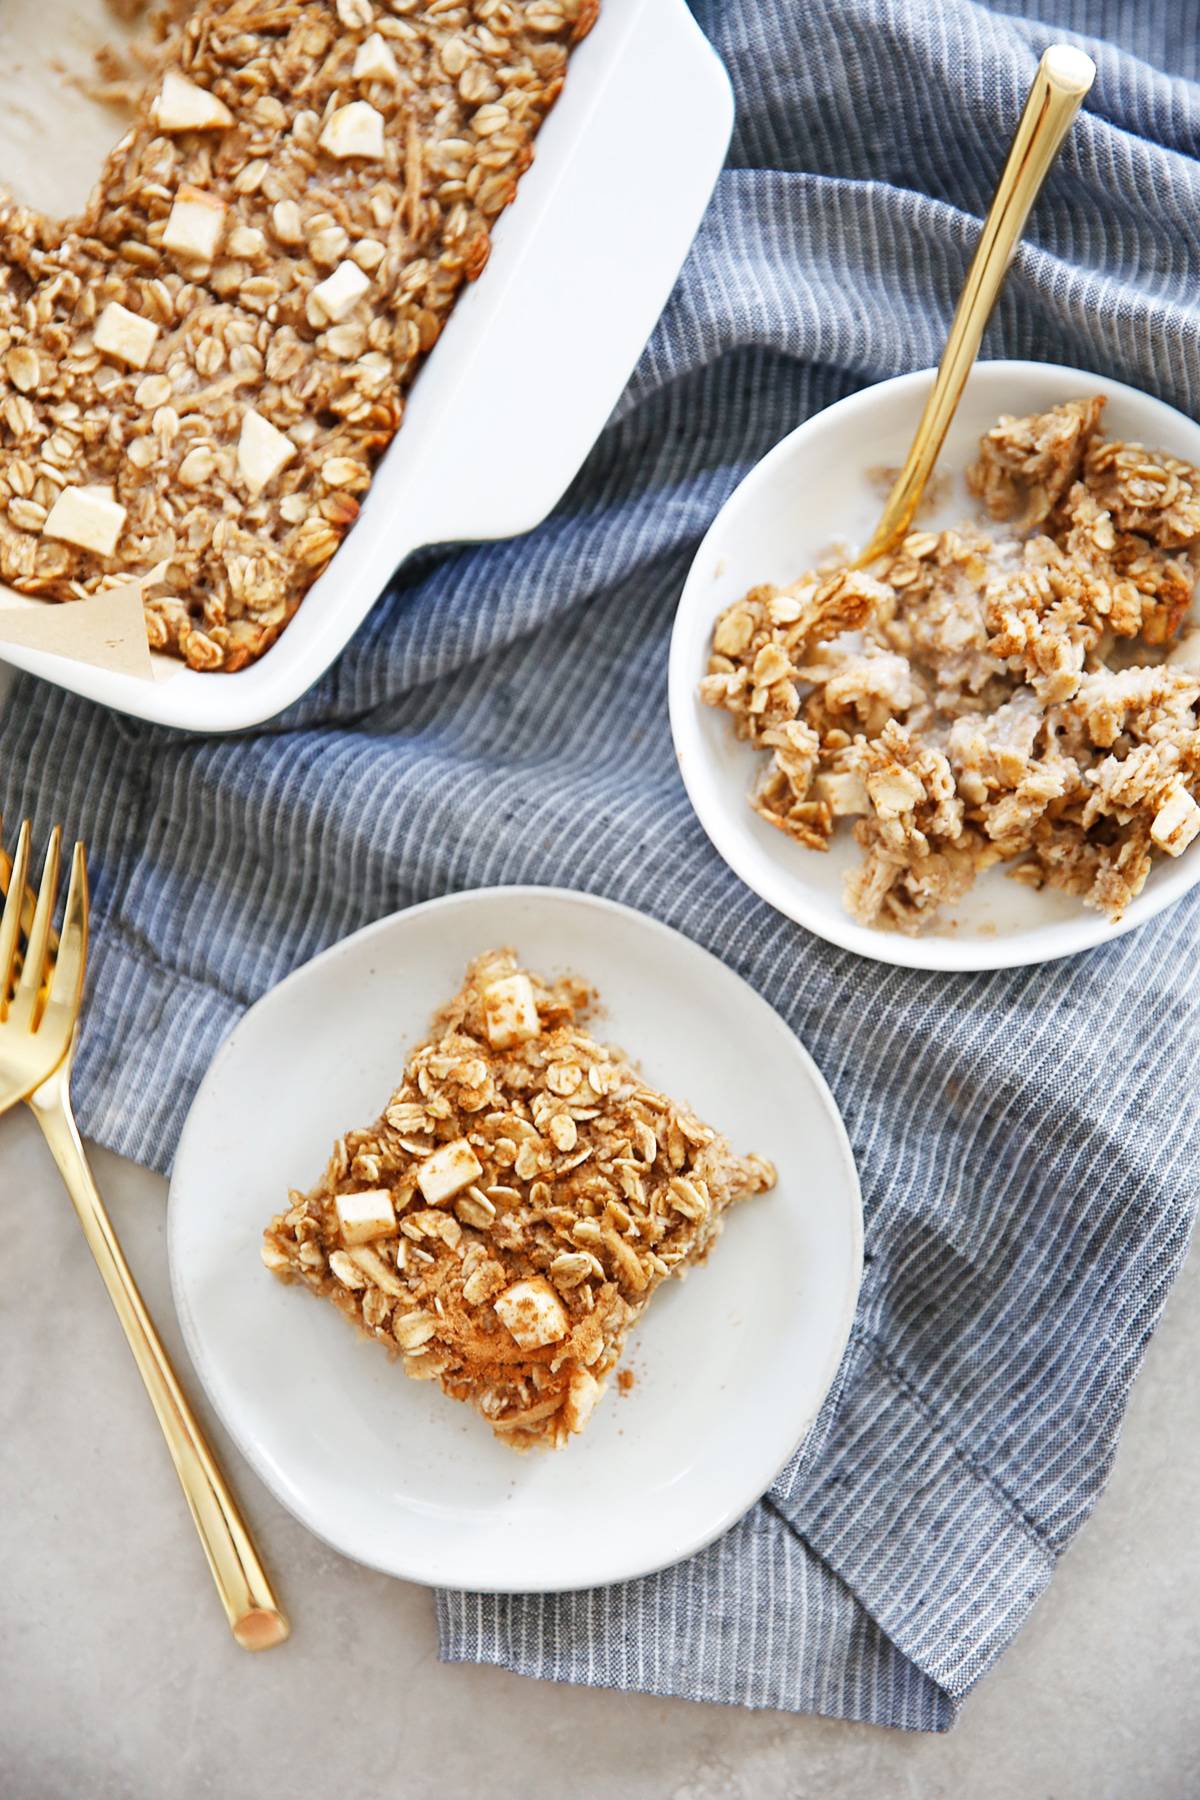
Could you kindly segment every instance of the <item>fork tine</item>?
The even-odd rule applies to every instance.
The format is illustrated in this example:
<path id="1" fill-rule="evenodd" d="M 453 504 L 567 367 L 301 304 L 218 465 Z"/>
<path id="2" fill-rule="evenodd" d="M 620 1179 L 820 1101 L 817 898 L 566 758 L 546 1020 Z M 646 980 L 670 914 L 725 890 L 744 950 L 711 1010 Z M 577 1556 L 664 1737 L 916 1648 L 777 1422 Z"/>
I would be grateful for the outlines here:
<path id="1" fill-rule="evenodd" d="M 29 932 L 21 976 L 12 1005 L 12 1015 L 19 1018 L 32 1027 L 34 1011 L 44 980 L 53 916 L 59 881 L 61 853 L 61 827 L 56 826 L 52 831 L 48 847 L 32 925 Z"/>
<path id="2" fill-rule="evenodd" d="M 85 845 L 81 842 L 75 842 L 63 920 L 42 1029 L 50 1025 L 52 1012 L 56 1026 L 62 1013 L 61 1024 L 68 1033 L 73 1032 L 83 988 L 87 954 L 89 899 Z"/>
<path id="3" fill-rule="evenodd" d="M 24 889 L 20 919 L 20 932 L 27 939 L 31 929 L 37 896 L 26 879 L 23 885 Z M 0 899 L 7 893 L 13 871 L 12 859 L 4 851 L 3 831 L 4 821 L 0 813 Z M 57 952 L 57 934 L 52 929 L 49 941 L 49 950 L 52 957 Z"/>
<path id="4" fill-rule="evenodd" d="M 0 918 L 0 1019 L 4 1017 L 19 936 L 28 869 L 31 837 L 30 821 L 26 820 L 22 825 L 18 838 L 15 856 L 8 872 L 8 894 Z M 0 857 L 0 861 L 7 862 L 7 858 Z"/>

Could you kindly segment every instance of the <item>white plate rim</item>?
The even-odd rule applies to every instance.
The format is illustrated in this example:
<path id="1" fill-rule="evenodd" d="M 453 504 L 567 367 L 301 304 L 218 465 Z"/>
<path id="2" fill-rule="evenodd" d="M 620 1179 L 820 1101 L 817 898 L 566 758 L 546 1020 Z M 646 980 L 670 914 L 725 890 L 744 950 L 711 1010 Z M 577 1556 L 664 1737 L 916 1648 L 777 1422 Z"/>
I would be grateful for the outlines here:
<path id="1" fill-rule="evenodd" d="M 668 706 L 676 762 L 693 809 L 713 847 L 739 879 L 777 911 L 825 941 L 876 962 L 923 971 L 977 973 L 1054 961 L 1105 945 L 1146 924 L 1200 882 L 1200 853 L 1158 867 L 1159 880 L 1142 893 L 1116 925 L 1080 906 L 1080 917 L 1055 946 L 1031 950 L 1022 934 L 990 941 L 933 934 L 911 937 L 860 924 L 847 913 L 832 917 L 806 904 L 806 889 L 779 869 L 768 881 L 751 875 L 726 827 L 726 806 L 697 773 L 703 759 L 697 722 L 699 708 L 685 634 L 702 573 L 729 520 L 764 473 L 787 461 L 799 444 L 817 435 L 834 414 L 842 419 L 867 411 L 880 396 L 913 392 L 913 416 L 936 371 L 929 368 L 894 376 L 859 389 L 815 413 L 773 446 L 739 481 L 708 528 L 689 567 L 673 625 L 668 668 Z M 1122 397 L 1197 431 L 1197 423 L 1176 407 L 1128 383 L 1073 366 L 1023 359 L 995 359 L 978 361 L 968 379 L 1001 380 L 1004 374 L 1084 381 L 1110 398 Z"/>
<path id="2" fill-rule="evenodd" d="M 237 1450 L 278 1503 L 329 1548 L 383 1574 L 450 1591 L 523 1592 L 574 1592 L 647 1576 L 698 1554 L 735 1525 L 765 1494 L 811 1430 L 831 1390 L 850 1341 L 864 1274 L 864 1227 L 861 1186 L 849 1136 L 831 1090 L 807 1048 L 772 1006 L 734 969 L 685 934 L 632 906 L 581 890 L 538 884 L 500 884 L 433 897 L 371 922 L 327 947 L 274 985 L 244 1013 L 218 1049 L 193 1100 L 179 1140 L 168 1196 L 166 1240 L 171 1291 L 186 1350 L 207 1398 Z M 607 1563 L 600 1559 L 570 1582 L 505 1581 L 502 1576 L 482 1589 L 409 1564 L 403 1554 L 386 1560 L 351 1545 L 293 1491 L 284 1487 L 252 1436 L 231 1413 L 211 1363 L 181 1275 L 178 1238 L 181 1207 L 177 1197 L 177 1174 L 188 1154 L 191 1136 L 202 1128 L 202 1101 L 219 1068 L 234 1052 L 245 1021 L 281 991 L 308 979 L 316 968 L 334 965 L 352 947 L 382 935 L 406 918 L 483 902 L 498 896 L 568 903 L 584 913 L 597 908 L 669 940 L 680 939 L 693 951 L 740 983 L 760 1009 L 763 1020 L 803 1065 L 826 1121 L 847 1180 L 852 1278 L 844 1295 L 837 1333 L 831 1340 L 810 1411 L 798 1421 L 794 1442 L 781 1461 L 742 1486 L 702 1531 L 691 1534 L 670 1556 L 646 1562 L 615 1556 Z"/>

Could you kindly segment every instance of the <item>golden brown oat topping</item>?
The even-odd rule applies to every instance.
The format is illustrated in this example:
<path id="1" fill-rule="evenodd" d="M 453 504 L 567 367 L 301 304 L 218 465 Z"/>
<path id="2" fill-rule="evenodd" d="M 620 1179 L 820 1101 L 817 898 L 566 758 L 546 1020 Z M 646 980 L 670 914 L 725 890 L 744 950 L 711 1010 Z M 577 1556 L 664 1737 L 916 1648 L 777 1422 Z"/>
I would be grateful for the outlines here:
<path id="1" fill-rule="evenodd" d="M 862 921 L 912 932 L 924 928 L 986 868 L 1003 860 L 1023 883 L 1058 885 L 1116 920 L 1144 885 L 1155 850 L 1178 856 L 1200 832 L 1200 631 L 1178 636 L 1193 597 L 1200 543 L 1200 472 L 1175 458 L 1100 436 L 1103 399 L 1096 396 L 1023 419 L 1005 418 L 984 435 L 967 483 L 1002 529 L 970 521 L 940 533 L 917 531 L 870 576 L 846 571 L 807 575 L 789 588 L 758 587 L 718 618 L 700 697 L 732 714 L 736 733 L 771 756 L 750 801 L 763 818 L 810 849 L 827 848 L 839 817 L 851 817 L 865 858 L 847 880 L 847 906 Z"/>
<path id="2" fill-rule="evenodd" d="M 705 1257 L 732 1202 L 773 1186 L 774 1168 L 759 1156 L 736 1157 L 718 1132 L 645 1082 L 621 1051 L 598 1041 L 583 1028 L 595 997 L 579 979 L 544 982 L 504 949 L 473 962 L 462 990 L 435 1018 L 431 1035 L 409 1058 L 403 1081 L 374 1125 L 340 1139 L 321 1182 L 307 1195 L 296 1193 L 264 1233 L 263 1261 L 281 1279 L 301 1281 L 394 1354 L 402 1354 L 408 1374 L 438 1380 L 449 1395 L 472 1403 L 511 1446 L 560 1446 L 585 1423 L 632 1325 L 662 1281 Z"/>
<path id="3" fill-rule="evenodd" d="M 597 0 L 199 0 L 188 12 L 82 216 L 60 225 L 0 197 L 0 579 L 21 592 L 67 602 L 134 576 L 143 579 L 150 642 L 201 669 L 239 669 L 273 642 L 356 518 L 375 465 L 401 423 L 405 394 L 465 283 L 483 271 L 495 218 L 513 198 L 539 126 L 561 88 L 569 46 L 591 26 Z"/>
<path id="4" fill-rule="evenodd" d="M 992 518 L 1016 522 L 1024 530 L 1043 523 L 1080 472 L 1086 446 L 1098 424 L 1104 403 L 1100 396 L 1064 403 L 1044 413 L 1020 418 L 1005 415 L 980 441 L 980 456 L 967 475 L 968 487 L 983 500 Z"/>

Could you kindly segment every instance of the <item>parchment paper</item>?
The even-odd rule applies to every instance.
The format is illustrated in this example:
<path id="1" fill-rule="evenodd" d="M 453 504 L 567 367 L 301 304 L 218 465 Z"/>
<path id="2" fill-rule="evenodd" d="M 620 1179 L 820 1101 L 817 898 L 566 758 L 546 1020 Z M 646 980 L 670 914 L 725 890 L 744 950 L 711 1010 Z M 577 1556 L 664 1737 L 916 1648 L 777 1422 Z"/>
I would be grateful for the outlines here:
<path id="1" fill-rule="evenodd" d="M 0 182 L 24 203 L 61 218 L 81 208 L 111 147 L 118 141 L 126 122 L 121 111 L 86 98 L 76 79 L 94 75 L 93 52 L 103 43 L 120 42 L 123 32 L 103 0 L 0 0 Z"/>
<path id="2" fill-rule="evenodd" d="M 34 649 L 147 680 L 156 676 L 145 633 L 141 583 L 134 581 L 85 601 L 60 603 L 27 599 L 0 584 L 0 657 L 5 645 Z"/>

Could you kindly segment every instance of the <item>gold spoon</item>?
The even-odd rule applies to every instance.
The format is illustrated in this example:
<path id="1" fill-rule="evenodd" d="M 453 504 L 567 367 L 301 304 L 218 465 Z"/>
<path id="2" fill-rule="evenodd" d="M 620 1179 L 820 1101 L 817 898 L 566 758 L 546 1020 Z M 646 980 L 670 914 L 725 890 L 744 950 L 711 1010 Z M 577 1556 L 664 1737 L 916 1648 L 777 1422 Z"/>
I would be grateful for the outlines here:
<path id="1" fill-rule="evenodd" d="M 1012 256 L 1046 176 L 1096 74 L 1094 62 L 1082 51 L 1067 44 L 1054 44 L 1043 53 L 964 284 L 933 385 L 906 458 L 869 545 L 852 566 L 861 569 L 891 551 L 908 532 L 953 417 Z"/>

